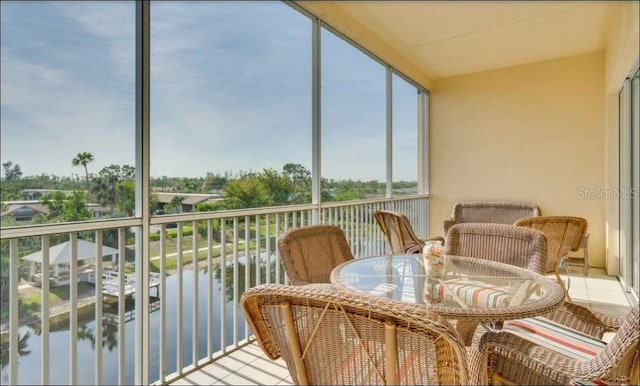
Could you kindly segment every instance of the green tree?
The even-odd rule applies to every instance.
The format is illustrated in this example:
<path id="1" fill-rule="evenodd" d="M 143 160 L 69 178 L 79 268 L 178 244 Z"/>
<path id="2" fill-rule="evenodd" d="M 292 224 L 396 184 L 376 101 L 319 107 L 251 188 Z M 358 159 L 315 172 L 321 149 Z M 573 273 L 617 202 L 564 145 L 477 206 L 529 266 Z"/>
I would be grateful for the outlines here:
<path id="1" fill-rule="evenodd" d="M 182 190 L 186 192 L 193 193 L 199 192 L 202 186 L 202 179 L 200 178 L 183 178 L 181 182 Z"/>
<path id="2" fill-rule="evenodd" d="M 21 186 L 20 181 L 9 181 L 3 180 L 0 184 L 0 201 L 19 200 L 21 196 L 20 194 Z"/>
<path id="3" fill-rule="evenodd" d="M 265 186 L 272 201 L 272 205 L 287 205 L 294 189 L 293 183 L 284 175 L 280 175 L 276 170 L 270 169 L 264 169 L 262 173 L 257 176 L 258 180 Z"/>
<path id="4" fill-rule="evenodd" d="M 23 185 L 21 180 L 22 172 L 18 163 L 14 165 L 12 161 L 9 161 L 2 164 L 4 171 L 4 177 L 0 186 L 0 199 L 3 201 L 12 200 L 16 200 L 20 199 L 20 191 Z"/>
<path id="5" fill-rule="evenodd" d="M 299 164 L 288 163 L 283 166 L 283 174 L 289 178 L 294 184 L 303 184 L 311 181 L 311 173 L 303 166 Z"/>
<path id="6" fill-rule="evenodd" d="M 352 190 L 345 190 L 340 192 L 339 192 L 334 195 L 333 198 L 334 201 L 345 201 L 356 200 L 362 198 L 362 196 L 358 191 Z"/>
<path id="7" fill-rule="evenodd" d="M 92 218 L 91 212 L 88 209 L 84 194 L 80 191 L 73 191 L 64 203 L 64 221 L 67 222 L 88 220 Z"/>
<path id="8" fill-rule="evenodd" d="M 150 198 L 149 209 L 151 213 L 156 213 L 159 206 L 159 198 L 157 194 L 153 193 L 151 193 Z"/>
<path id="9" fill-rule="evenodd" d="M 57 191 L 43 197 L 41 201 L 43 205 L 47 206 L 48 212 L 45 219 L 49 222 L 67 222 L 88 220 L 93 217 L 87 207 L 84 193 L 81 191 L 74 191 L 68 196 L 61 192 Z"/>
<path id="10" fill-rule="evenodd" d="M 116 186 L 117 204 L 119 211 L 129 217 L 133 216 L 135 211 L 135 183 L 132 179 L 119 182 Z"/>
<path id="11" fill-rule="evenodd" d="M 9 161 L 2 164 L 5 174 L 5 181 L 13 181 L 18 180 L 22 177 L 22 173 L 21 168 L 19 164 L 14 165 L 12 161 Z"/>
<path id="12" fill-rule="evenodd" d="M 291 182 L 293 186 L 293 191 L 289 198 L 289 204 L 302 204 L 311 202 L 311 173 L 303 166 L 299 164 L 289 163 L 283 166 L 283 175 L 287 177 Z"/>
<path id="13" fill-rule="evenodd" d="M 195 211 L 200 212 L 214 211 L 218 210 L 223 209 L 223 203 L 220 201 L 217 202 L 203 203 L 196 205 Z M 198 224 L 198 232 L 201 237 L 205 239 L 207 238 L 208 226 L 208 221 L 200 221 Z M 219 241 L 218 235 L 221 227 L 219 218 L 212 220 L 212 227 L 213 235 L 214 239 Z"/>
<path id="14" fill-rule="evenodd" d="M 196 205 L 196 211 L 199 212 L 215 211 L 219 210 L 224 209 L 224 206 L 222 201 L 217 201 L 215 202 L 211 202 L 201 203 Z"/>
<path id="15" fill-rule="evenodd" d="M 135 177 L 135 169 L 128 165 L 118 166 L 120 165 L 110 165 L 101 169 L 94 181 L 93 190 L 96 195 L 96 197 L 102 205 L 108 205 L 111 209 L 112 214 L 115 213 L 116 205 L 118 201 L 118 184 L 124 181 L 133 181 Z"/>
<path id="16" fill-rule="evenodd" d="M 117 182 L 113 178 L 113 176 L 107 176 L 103 175 L 95 178 L 94 180 L 93 191 L 97 200 L 98 200 L 101 205 L 108 205 L 111 209 L 112 215 L 115 211 L 115 207 L 116 195 L 115 189 Z"/>
<path id="17" fill-rule="evenodd" d="M 48 175 L 43 173 L 39 175 L 23 177 L 20 181 L 23 189 L 43 189 L 66 190 L 81 190 L 86 189 L 86 181 L 79 182 L 69 176 L 60 177 L 53 175 Z"/>
<path id="18" fill-rule="evenodd" d="M 323 186 L 333 192 L 330 201 L 344 201 L 362 199 L 367 198 L 367 194 L 370 192 L 375 191 L 375 188 L 371 188 L 371 185 L 360 181 L 355 181 L 350 179 L 348 180 L 343 180 L 337 181 L 329 180 L 327 184 Z"/>
<path id="19" fill-rule="evenodd" d="M 65 193 L 59 191 L 55 191 L 42 197 L 41 202 L 43 205 L 47 206 L 48 210 L 46 217 L 49 221 L 61 218 L 65 211 L 64 204 L 66 197 Z"/>
<path id="20" fill-rule="evenodd" d="M 227 178 L 219 175 L 208 172 L 204 181 L 201 187 L 201 191 L 204 193 L 208 193 L 221 190 L 227 182 Z"/>
<path id="21" fill-rule="evenodd" d="M 86 189 L 86 197 L 87 203 L 89 200 L 90 188 L 89 175 L 87 166 L 90 162 L 94 161 L 94 157 L 91 153 L 87 152 L 81 152 L 76 155 L 72 160 L 72 166 L 78 166 L 82 165 L 85 171 Z"/>
<path id="22" fill-rule="evenodd" d="M 223 188 L 225 194 L 224 209 L 233 209 L 256 208 L 269 206 L 273 206 L 273 197 L 270 196 L 269 191 L 262 181 L 258 178 L 254 176 L 247 176 L 230 182 Z"/>
<path id="23" fill-rule="evenodd" d="M 169 213 L 172 212 L 177 213 L 181 213 L 182 211 L 182 204 L 185 198 L 184 196 L 174 196 L 166 205 L 165 203 L 164 209 L 165 213 Z"/>
<path id="24" fill-rule="evenodd" d="M 30 332 L 28 331 L 22 335 L 18 334 L 18 356 L 23 357 L 29 355 L 31 352 L 31 350 L 27 350 L 28 345 L 28 341 L 30 337 Z M 8 344 L 2 344 L 0 350 L 0 368 L 4 369 L 10 363 L 11 357 Z M 18 360 L 18 358 L 13 358 L 13 360 Z"/>

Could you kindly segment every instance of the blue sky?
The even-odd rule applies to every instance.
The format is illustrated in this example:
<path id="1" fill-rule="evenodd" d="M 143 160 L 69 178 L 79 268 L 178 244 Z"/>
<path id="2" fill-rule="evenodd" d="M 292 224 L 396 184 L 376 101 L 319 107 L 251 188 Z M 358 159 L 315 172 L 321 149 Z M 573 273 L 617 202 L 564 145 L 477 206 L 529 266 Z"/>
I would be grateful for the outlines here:
<path id="1" fill-rule="evenodd" d="M 278 169 L 290 161 L 311 167 L 311 20 L 280 2 L 161 2 L 151 3 L 151 172 L 153 176 L 202 176 L 209 172 Z M 134 2 L 1 2 L 1 15 L 1 160 L 19 163 L 25 175 L 45 173 L 66 176 L 83 171 L 70 165 L 77 152 L 90 151 L 96 159 L 88 168 L 95 173 L 108 164 L 134 164 L 135 8 Z M 323 175 L 330 178 L 385 179 L 385 68 L 325 30 L 322 35 L 322 93 Z M 394 86 L 394 142 L 396 179 L 415 179 L 416 89 L 402 80 Z"/>

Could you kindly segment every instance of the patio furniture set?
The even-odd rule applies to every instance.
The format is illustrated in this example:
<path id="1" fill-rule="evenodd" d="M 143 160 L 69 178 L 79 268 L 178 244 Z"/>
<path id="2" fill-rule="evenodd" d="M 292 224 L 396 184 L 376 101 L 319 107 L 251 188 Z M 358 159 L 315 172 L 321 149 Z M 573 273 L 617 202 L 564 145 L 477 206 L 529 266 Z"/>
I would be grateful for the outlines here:
<path id="1" fill-rule="evenodd" d="M 283 358 L 295 384 L 583 384 L 591 382 L 625 384 L 638 382 L 638 305 L 623 317 L 608 316 L 570 302 L 558 270 L 568 251 L 580 248 L 586 231 L 586 220 L 575 217 L 542 217 L 537 206 L 528 204 L 484 203 L 474 206 L 467 203 L 455 206 L 452 219 L 445 222 L 444 250 L 424 248 L 444 253 L 422 255 L 426 240 L 418 239 L 405 215 L 390 211 L 378 211 L 373 216 L 386 238 L 390 255 L 354 259 L 343 231 L 336 226 L 318 225 L 291 229 L 280 238 L 278 248 L 291 285 L 263 285 L 247 290 L 242 297 L 243 310 L 260 346 L 270 359 Z M 601 341 L 605 332 L 616 332 L 609 344 Z M 556 274 L 557 282 L 544 276 L 549 271 Z"/>

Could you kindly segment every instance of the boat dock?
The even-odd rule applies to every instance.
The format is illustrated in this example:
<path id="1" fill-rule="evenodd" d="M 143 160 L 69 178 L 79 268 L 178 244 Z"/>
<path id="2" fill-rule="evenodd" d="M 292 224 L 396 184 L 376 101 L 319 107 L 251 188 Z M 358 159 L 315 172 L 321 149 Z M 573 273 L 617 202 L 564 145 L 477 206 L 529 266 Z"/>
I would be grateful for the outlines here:
<path id="1" fill-rule="evenodd" d="M 120 279 L 118 271 L 106 270 L 102 274 L 102 295 L 105 296 L 120 298 Z M 136 285 L 135 274 L 125 274 L 123 282 L 123 295 L 126 297 L 134 295 L 137 287 Z M 160 284 L 160 273 L 150 273 L 149 280 L 149 288 L 158 288 Z M 95 274 L 89 274 L 88 278 L 88 282 L 95 285 Z"/>

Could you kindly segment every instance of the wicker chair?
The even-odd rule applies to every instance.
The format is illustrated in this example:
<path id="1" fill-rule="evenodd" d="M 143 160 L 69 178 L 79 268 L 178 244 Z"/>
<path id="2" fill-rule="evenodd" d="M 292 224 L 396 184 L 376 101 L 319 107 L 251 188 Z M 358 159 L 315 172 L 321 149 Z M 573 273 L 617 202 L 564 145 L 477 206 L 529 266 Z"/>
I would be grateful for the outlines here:
<path id="1" fill-rule="evenodd" d="M 580 247 L 587 228 L 587 220 L 579 217 L 557 216 L 541 216 L 533 217 L 523 218 L 514 222 L 516 226 L 526 227 L 536 229 L 541 231 L 546 235 L 548 246 L 548 255 L 546 267 L 546 272 L 554 272 L 559 284 L 566 290 L 564 283 L 560 276 L 560 271 L 564 258 L 570 250 L 576 250 Z"/>
<path id="2" fill-rule="evenodd" d="M 546 270 L 547 252 L 547 240 L 542 232 L 532 229 L 528 229 L 511 225 L 492 223 L 463 223 L 454 225 L 450 228 L 446 236 L 444 252 L 448 255 L 458 255 L 485 259 L 509 264 L 529 269 L 534 272 L 544 274 Z"/>
<path id="3" fill-rule="evenodd" d="M 465 223 L 498 223 L 511 225 L 517 220 L 525 217 L 540 216 L 541 214 L 539 207 L 533 203 L 484 201 L 482 202 L 462 202 L 455 205 L 452 211 L 450 220 L 445 220 L 443 225 L 446 236 L 450 227 L 456 224 Z"/>
<path id="4" fill-rule="evenodd" d="M 474 358 L 481 358 L 481 363 L 475 366 L 486 370 L 487 374 L 482 374 L 483 379 L 488 379 L 491 384 L 568 384 L 574 380 L 599 381 L 616 384 L 638 384 L 638 350 L 639 334 L 638 321 L 640 316 L 637 304 L 626 316 L 611 318 L 606 323 L 588 314 L 563 311 L 569 316 L 569 322 L 573 329 L 546 318 L 535 318 L 506 322 L 502 330 L 486 332 L 479 340 L 478 346 L 479 354 Z M 612 340 L 607 344 L 590 335 L 589 331 L 599 331 L 607 324 L 615 324 L 620 326 Z M 566 303 L 570 307 L 576 306 Z"/>
<path id="5" fill-rule="evenodd" d="M 304 285 L 312 283 L 329 283 L 332 269 L 343 262 L 354 259 L 344 233 L 339 227 L 330 225 L 314 225 L 292 229 L 281 236 L 278 242 L 278 250 L 290 283 L 294 285 Z"/>
<path id="6" fill-rule="evenodd" d="M 418 305 L 406 304 L 338 289 L 329 285 L 299 286 L 287 286 L 270 284 L 252 288 L 243 294 L 241 301 L 245 316 L 253 331 L 262 350 L 271 359 L 284 358 L 294 384 L 466 384 L 470 383 L 467 354 L 463 344 L 453 328 L 443 319 Z"/>
<path id="7" fill-rule="evenodd" d="M 403 214 L 397 212 L 385 210 L 379 210 L 373 213 L 375 220 L 385 235 L 391 254 L 406 254 L 421 253 L 422 249 L 425 244 L 425 240 L 419 238 L 415 233 L 407 217 Z M 429 240 L 445 241 L 441 238 L 437 237 Z"/>

